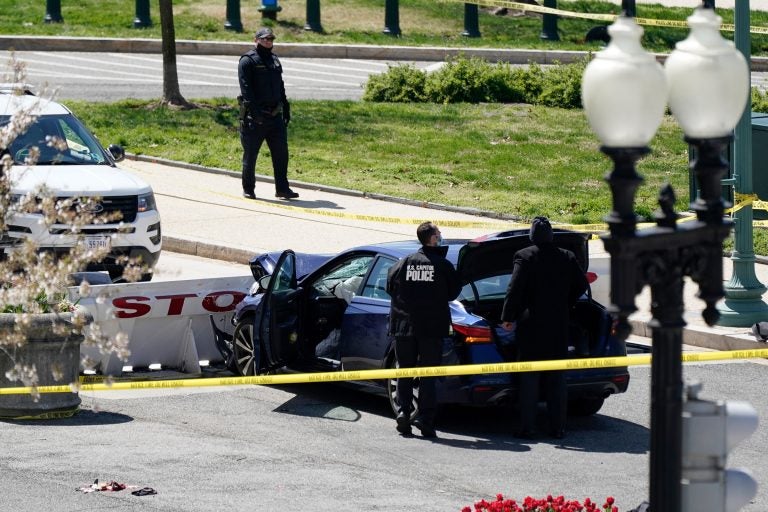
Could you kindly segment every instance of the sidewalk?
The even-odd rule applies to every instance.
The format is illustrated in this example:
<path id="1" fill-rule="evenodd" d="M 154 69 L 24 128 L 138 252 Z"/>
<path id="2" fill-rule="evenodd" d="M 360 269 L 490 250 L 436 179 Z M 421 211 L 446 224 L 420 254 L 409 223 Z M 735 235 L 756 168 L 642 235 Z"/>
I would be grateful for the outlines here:
<path id="1" fill-rule="evenodd" d="M 367 196 L 359 192 L 305 183 L 292 179 L 292 187 L 302 195 L 298 201 L 275 200 L 271 177 L 257 176 L 256 201 L 241 198 L 240 174 L 235 172 L 141 157 L 137 160 L 126 159 L 120 165 L 145 179 L 153 187 L 162 218 L 163 250 L 241 263 L 247 275 L 247 261 L 257 253 L 289 249 L 300 252 L 335 253 L 346 248 L 367 243 L 413 239 L 416 225 L 423 220 L 435 220 L 446 238 L 471 238 L 521 225 L 490 217 L 479 210 L 443 206 L 383 196 Z M 766 348 L 767 344 L 756 342 L 748 327 L 708 327 L 702 319 L 703 302 L 695 296 L 699 287 L 689 282 L 685 287 L 685 321 L 684 342 L 689 345 L 721 350 L 745 350 Z M 605 305 L 608 301 L 609 277 L 609 259 L 600 240 L 590 242 L 590 268 L 601 276 L 593 290 L 596 299 Z M 636 336 L 651 337 L 650 291 L 648 287 L 635 300 L 638 310 L 630 319 Z M 768 264 L 755 264 L 757 277 L 763 284 L 768 283 Z M 297 218 L 317 227 L 301 233 L 294 232 Z M 724 279 L 729 280 L 732 271 L 731 259 L 724 258 Z M 768 302 L 768 292 L 762 299 Z"/>

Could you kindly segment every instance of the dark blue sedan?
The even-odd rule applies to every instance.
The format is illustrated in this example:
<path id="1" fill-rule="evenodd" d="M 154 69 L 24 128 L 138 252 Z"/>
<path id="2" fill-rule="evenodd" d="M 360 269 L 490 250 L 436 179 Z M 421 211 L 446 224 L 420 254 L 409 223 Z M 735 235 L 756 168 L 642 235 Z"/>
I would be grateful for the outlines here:
<path id="1" fill-rule="evenodd" d="M 231 344 L 232 368 L 241 375 L 251 375 L 283 370 L 307 372 L 325 372 L 396 368 L 392 337 L 387 334 L 390 298 L 386 291 L 387 270 L 400 258 L 419 249 L 416 240 L 355 247 L 333 256 L 295 253 L 291 251 L 262 254 L 251 261 L 252 272 L 257 282 L 249 295 L 237 306 L 233 321 L 235 328 Z M 463 279 L 464 286 L 459 298 L 451 303 L 452 329 L 443 346 L 443 365 L 483 364 L 517 360 L 514 338 L 500 327 L 500 314 L 511 272 L 514 253 L 530 244 L 527 230 L 512 230 L 475 239 L 449 241 L 448 259 L 453 262 Z M 572 315 L 570 352 L 572 358 L 625 356 L 625 343 L 612 335 L 613 323 L 606 310 L 587 293 L 578 302 Z M 493 405 L 516 399 L 516 376 L 512 374 L 486 374 L 438 378 L 438 401 L 442 404 Z M 596 413 L 608 396 L 626 391 L 630 377 L 626 367 L 568 371 L 569 413 L 586 416 Z M 588 265 L 588 235 L 555 229 L 555 243 L 574 252 L 585 271 Z M 396 411 L 396 380 L 358 382 L 365 388 L 386 394 Z"/>

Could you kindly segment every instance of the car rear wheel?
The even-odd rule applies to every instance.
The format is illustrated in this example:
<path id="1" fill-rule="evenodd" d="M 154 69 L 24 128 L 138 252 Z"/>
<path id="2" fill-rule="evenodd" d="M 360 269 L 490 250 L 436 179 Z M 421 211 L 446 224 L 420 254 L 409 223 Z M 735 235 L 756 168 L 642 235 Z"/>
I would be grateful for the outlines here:
<path id="1" fill-rule="evenodd" d="M 600 410 L 604 403 L 604 398 L 588 397 L 582 397 L 582 398 L 570 400 L 568 404 L 568 414 L 575 416 L 590 416 L 595 414 Z"/>
<path id="2" fill-rule="evenodd" d="M 392 378 L 387 380 L 386 388 L 391 408 L 396 417 L 400 409 L 397 398 L 397 387 L 398 379 Z M 419 379 L 415 378 L 413 388 L 413 397 L 411 409 L 411 418 L 414 418 L 418 412 L 419 380 Z M 387 368 L 399 368 L 399 364 L 394 356 L 391 356 L 387 363 Z"/>
<path id="3" fill-rule="evenodd" d="M 233 334 L 233 363 L 235 371 L 240 375 L 245 376 L 252 376 L 260 373 L 261 355 L 260 346 L 258 341 L 254 341 L 254 317 L 247 317 L 238 323 Z"/>

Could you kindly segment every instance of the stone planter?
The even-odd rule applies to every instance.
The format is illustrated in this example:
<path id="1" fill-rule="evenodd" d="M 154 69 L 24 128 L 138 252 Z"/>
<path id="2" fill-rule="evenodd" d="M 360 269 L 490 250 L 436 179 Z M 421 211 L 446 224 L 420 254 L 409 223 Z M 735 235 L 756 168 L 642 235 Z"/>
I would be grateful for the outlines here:
<path id="1" fill-rule="evenodd" d="M 83 335 L 72 333 L 70 328 L 64 336 L 54 332 L 54 325 L 71 325 L 72 313 L 50 314 L 33 315 L 30 326 L 26 330 L 27 342 L 20 347 L 9 347 L 0 343 L 0 388 L 13 387 L 25 387 L 20 381 L 10 382 L 5 375 L 16 363 L 36 368 L 40 386 L 57 385 L 66 385 L 78 381 L 80 362 L 80 345 L 83 340 Z M 80 401 L 77 391 L 61 393 L 42 393 L 36 402 L 31 394 L 16 394 L 0 395 L 0 419 L 46 419 L 70 417 L 78 412 Z M 0 314 L 0 338 L 6 332 L 12 331 L 19 316 L 15 314 Z M 51 370 L 57 364 L 63 374 L 59 381 L 55 379 Z"/>

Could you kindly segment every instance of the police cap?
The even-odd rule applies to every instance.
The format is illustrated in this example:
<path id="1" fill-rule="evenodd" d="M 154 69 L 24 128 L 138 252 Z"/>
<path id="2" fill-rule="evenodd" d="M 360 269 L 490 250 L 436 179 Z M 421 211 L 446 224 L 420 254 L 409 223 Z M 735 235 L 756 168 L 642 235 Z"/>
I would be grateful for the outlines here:
<path id="1" fill-rule="evenodd" d="M 256 32 L 255 37 L 257 39 L 275 39 L 275 36 L 271 28 L 266 27 L 260 29 Z"/>

